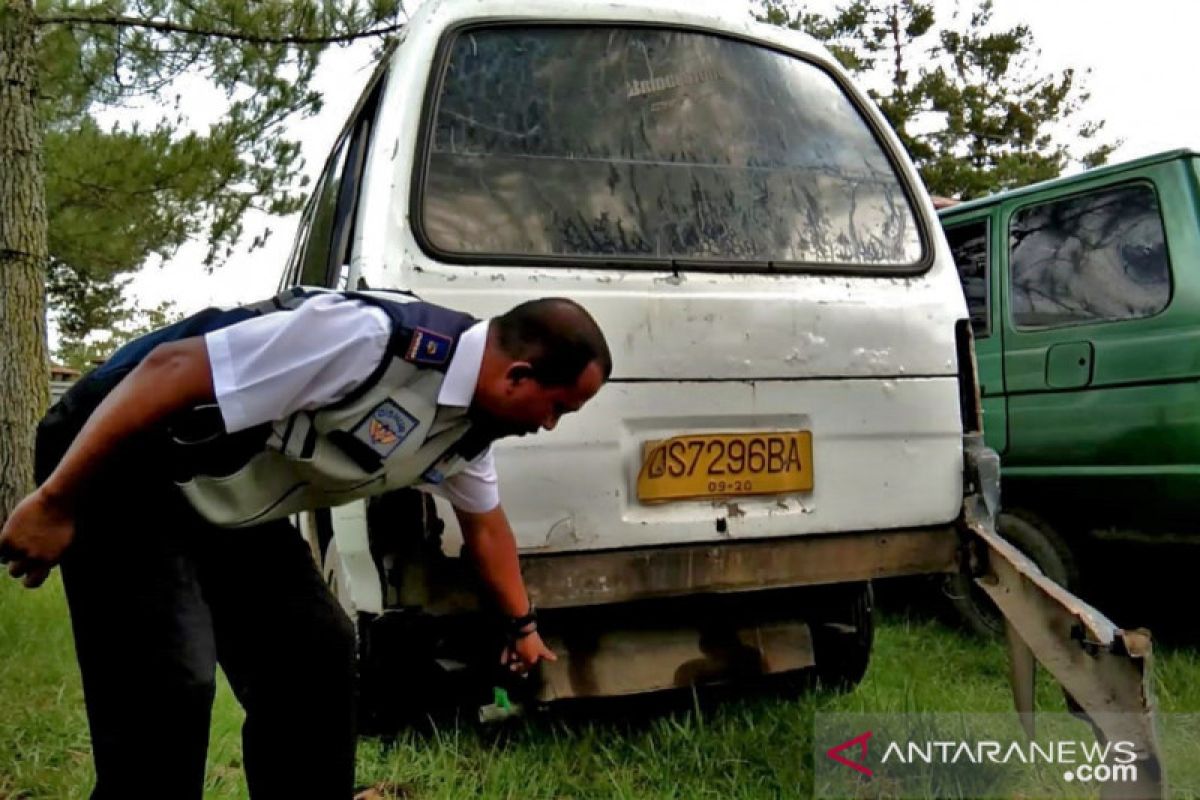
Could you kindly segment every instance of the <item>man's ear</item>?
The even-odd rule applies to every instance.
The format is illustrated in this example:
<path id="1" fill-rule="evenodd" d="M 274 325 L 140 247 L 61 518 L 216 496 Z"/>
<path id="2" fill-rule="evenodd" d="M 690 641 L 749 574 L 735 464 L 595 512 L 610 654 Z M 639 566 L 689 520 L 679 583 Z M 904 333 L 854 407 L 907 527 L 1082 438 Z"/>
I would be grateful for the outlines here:
<path id="1" fill-rule="evenodd" d="M 505 377 L 511 385 L 515 386 L 526 380 L 530 380 L 534 378 L 534 370 L 531 364 L 525 361 L 515 361 L 510 363 L 505 372 Z"/>

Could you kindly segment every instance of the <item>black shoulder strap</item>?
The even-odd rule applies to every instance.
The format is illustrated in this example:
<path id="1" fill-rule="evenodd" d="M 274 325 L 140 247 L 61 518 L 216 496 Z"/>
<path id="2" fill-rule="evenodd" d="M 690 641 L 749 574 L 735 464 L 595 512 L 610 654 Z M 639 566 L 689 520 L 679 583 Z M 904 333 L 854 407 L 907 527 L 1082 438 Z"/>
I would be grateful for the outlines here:
<path id="1" fill-rule="evenodd" d="M 397 302 L 381 298 L 377 295 L 354 292 L 343 292 L 345 296 L 379 307 L 388 315 L 392 325 L 392 333 L 389 343 L 389 353 L 420 367 L 445 372 L 455 352 L 460 336 L 479 320 L 468 314 L 421 301 Z"/>
<path id="2" fill-rule="evenodd" d="M 387 370 L 392 358 L 400 358 L 421 368 L 430 369 L 445 373 L 456 350 L 460 336 L 478 321 L 469 314 L 418 301 L 408 302 L 392 301 L 375 295 L 356 292 L 342 292 L 346 296 L 378 307 L 388 315 L 392 328 L 385 357 L 367 379 L 335 404 L 334 407 L 350 405 L 375 386 Z"/>

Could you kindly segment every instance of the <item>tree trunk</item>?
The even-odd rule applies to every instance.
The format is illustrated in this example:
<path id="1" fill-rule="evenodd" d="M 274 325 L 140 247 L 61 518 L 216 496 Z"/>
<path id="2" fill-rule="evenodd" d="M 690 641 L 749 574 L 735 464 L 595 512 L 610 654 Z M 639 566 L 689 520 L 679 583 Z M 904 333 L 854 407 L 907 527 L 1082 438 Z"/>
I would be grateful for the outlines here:
<path id="1" fill-rule="evenodd" d="M 18 500 L 33 487 L 33 440 L 36 423 L 49 401 L 49 384 L 45 316 L 45 268 L 47 260 L 47 223 L 44 194 L 41 133 L 37 105 L 34 19 L 31 0 L 0 0 L 0 520 L 4 519 Z"/>

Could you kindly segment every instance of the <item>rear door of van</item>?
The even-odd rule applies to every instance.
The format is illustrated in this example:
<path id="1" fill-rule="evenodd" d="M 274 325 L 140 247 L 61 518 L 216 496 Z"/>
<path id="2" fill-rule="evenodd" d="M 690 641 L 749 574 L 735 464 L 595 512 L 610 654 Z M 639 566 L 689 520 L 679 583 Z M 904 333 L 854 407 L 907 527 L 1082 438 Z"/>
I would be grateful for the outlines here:
<path id="1" fill-rule="evenodd" d="M 884 529 L 947 523 L 958 515 L 962 499 L 962 449 L 954 322 L 967 314 L 944 240 L 931 232 L 932 210 L 892 133 L 823 52 L 798 33 L 736 24 L 688 12 L 630 22 L 615 6 L 585 6 L 553 21 L 511 16 L 502 24 L 478 24 L 491 7 L 485 3 L 423 6 L 390 71 L 368 169 L 369 180 L 359 218 L 363 233 L 352 274 L 371 287 L 402 286 L 430 301 L 492 317 L 531 297 L 567 296 L 593 312 L 607 335 L 615 365 L 612 381 L 581 413 L 565 418 L 554 432 L 497 444 L 502 497 L 523 550 L 550 552 Z M 394 107 L 424 81 L 422 113 Z M 428 48 L 416 33 L 422 24 L 444 31 Z"/>

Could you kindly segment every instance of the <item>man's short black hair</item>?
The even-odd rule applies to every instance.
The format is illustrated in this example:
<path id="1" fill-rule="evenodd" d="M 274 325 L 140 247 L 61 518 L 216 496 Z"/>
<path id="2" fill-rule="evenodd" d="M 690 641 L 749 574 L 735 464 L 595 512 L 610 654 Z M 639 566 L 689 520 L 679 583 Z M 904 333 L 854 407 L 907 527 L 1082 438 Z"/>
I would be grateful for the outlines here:
<path id="1" fill-rule="evenodd" d="M 588 312 L 576 302 L 565 298 L 545 298 L 521 303 L 493 321 L 500 348 L 514 360 L 530 362 L 534 377 L 545 386 L 569 386 L 574 384 L 589 363 L 596 360 L 606 381 L 612 372 L 611 354 L 602 331 Z"/>

